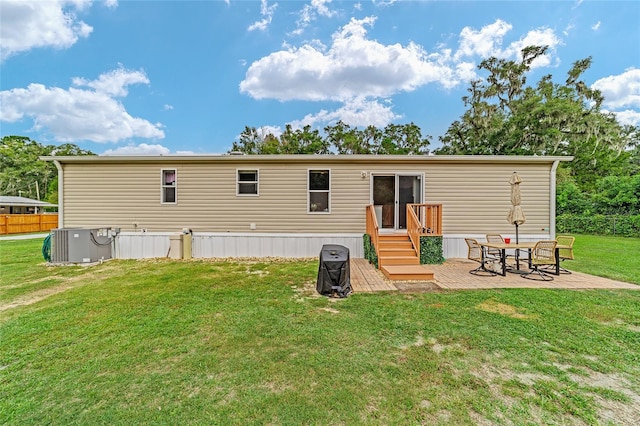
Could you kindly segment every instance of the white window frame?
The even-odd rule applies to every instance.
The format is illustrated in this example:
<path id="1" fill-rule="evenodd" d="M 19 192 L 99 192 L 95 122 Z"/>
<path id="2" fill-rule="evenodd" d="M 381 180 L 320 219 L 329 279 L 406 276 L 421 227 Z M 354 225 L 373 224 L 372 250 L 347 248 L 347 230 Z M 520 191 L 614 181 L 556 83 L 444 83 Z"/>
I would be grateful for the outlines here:
<path id="1" fill-rule="evenodd" d="M 311 168 L 307 169 L 307 173 L 306 177 L 307 183 L 307 201 L 306 205 L 307 210 L 307 214 L 331 214 L 331 180 L 332 170 L 328 168 Z M 310 176 L 311 172 L 324 172 L 324 171 L 328 172 L 329 176 L 329 186 L 328 190 L 311 190 L 310 185 Z M 319 211 L 312 211 L 311 206 L 311 193 L 327 193 L 327 210 Z"/>
<path id="2" fill-rule="evenodd" d="M 162 168 L 161 171 L 161 192 L 160 196 L 161 204 L 168 204 L 170 205 L 177 204 L 178 200 L 177 181 L 178 181 L 177 170 L 176 168 Z M 165 189 L 174 187 L 175 193 L 175 201 L 171 202 L 165 201 Z M 175 179 L 173 185 L 167 185 L 165 182 L 165 172 L 174 171 Z"/>
<path id="3" fill-rule="evenodd" d="M 255 197 L 259 196 L 259 169 L 252 169 L 245 168 L 241 169 L 236 169 L 236 196 L 243 197 Z M 255 183 L 256 187 L 256 193 L 240 193 L 240 183 Z M 241 172 L 251 173 L 255 171 L 256 181 L 240 181 L 239 176 Z"/>

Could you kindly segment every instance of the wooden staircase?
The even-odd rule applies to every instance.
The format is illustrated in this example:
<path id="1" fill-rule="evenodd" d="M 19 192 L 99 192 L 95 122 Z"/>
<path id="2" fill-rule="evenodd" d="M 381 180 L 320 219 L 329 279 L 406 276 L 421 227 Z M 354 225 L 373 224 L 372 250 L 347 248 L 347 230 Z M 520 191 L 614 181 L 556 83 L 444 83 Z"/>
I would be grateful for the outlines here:
<path id="1" fill-rule="evenodd" d="M 419 256 L 414 251 L 410 238 L 407 234 L 380 234 L 378 238 L 379 249 L 378 250 L 378 263 L 380 269 L 386 277 L 392 280 L 415 280 L 428 281 L 434 279 L 434 273 L 425 266 L 420 264 Z"/>

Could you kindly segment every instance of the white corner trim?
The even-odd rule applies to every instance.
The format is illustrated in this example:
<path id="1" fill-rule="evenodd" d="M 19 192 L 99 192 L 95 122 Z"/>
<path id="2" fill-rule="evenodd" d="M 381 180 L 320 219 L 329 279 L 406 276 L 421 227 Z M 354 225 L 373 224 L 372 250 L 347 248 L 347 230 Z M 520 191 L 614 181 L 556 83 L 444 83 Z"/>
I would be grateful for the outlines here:
<path id="1" fill-rule="evenodd" d="M 556 234 L 556 207 L 557 209 L 556 200 L 556 172 L 559 164 L 559 160 L 555 160 L 553 164 L 550 171 L 550 201 L 549 224 L 549 231 L 550 239 L 555 240 Z"/>
<path id="2" fill-rule="evenodd" d="M 58 171 L 58 228 L 64 228 L 64 183 L 63 185 L 64 179 L 64 171 L 62 166 L 60 162 L 54 159 L 54 163 Z"/>

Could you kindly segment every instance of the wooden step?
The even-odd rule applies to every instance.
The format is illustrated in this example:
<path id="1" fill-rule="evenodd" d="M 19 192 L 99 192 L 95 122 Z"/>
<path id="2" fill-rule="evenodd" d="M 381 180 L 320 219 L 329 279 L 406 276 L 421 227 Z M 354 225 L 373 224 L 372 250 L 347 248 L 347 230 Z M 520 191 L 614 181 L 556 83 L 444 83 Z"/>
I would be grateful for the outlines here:
<path id="1" fill-rule="evenodd" d="M 408 280 L 429 281 L 434 280 L 434 272 L 426 267 L 425 265 L 387 265 L 381 267 L 381 270 L 386 277 L 391 280 Z"/>
<path id="2" fill-rule="evenodd" d="M 378 236 L 378 240 L 381 241 L 409 241 L 409 236 L 406 234 L 389 234 L 385 235 L 383 234 L 379 234 Z"/>
<path id="3" fill-rule="evenodd" d="M 392 247 L 382 246 L 379 250 L 379 257 L 385 257 L 408 256 L 416 256 L 415 251 L 411 246 L 407 247 Z"/>
<path id="4" fill-rule="evenodd" d="M 420 265 L 419 258 L 415 254 L 412 256 L 379 256 L 378 262 L 380 266 L 385 265 Z"/>
<path id="5" fill-rule="evenodd" d="M 378 246 L 380 250 L 388 248 L 413 248 L 412 243 L 407 235 L 387 235 L 385 236 L 380 236 L 378 242 Z"/>
<path id="6" fill-rule="evenodd" d="M 378 251 L 382 250 L 393 249 L 404 249 L 406 250 L 413 249 L 413 245 L 409 242 L 396 242 L 394 243 L 383 243 L 378 245 Z"/>

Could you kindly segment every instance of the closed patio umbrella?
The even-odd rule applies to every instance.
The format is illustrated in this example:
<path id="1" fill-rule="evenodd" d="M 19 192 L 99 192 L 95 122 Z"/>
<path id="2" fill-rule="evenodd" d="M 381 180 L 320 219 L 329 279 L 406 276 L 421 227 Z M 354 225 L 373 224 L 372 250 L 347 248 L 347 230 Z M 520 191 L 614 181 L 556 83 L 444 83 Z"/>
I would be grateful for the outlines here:
<path id="1" fill-rule="evenodd" d="M 526 218 L 524 213 L 520 204 L 521 203 L 520 184 L 522 180 L 518 174 L 514 171 L 509 181 L 511 188 L 511 203 L 512 205 L 507 216 L 507 221 L 515 226 L 516 240 L 516 244 L 519 242 L 518 226 L 526 222 Z M 518 250 L 516 250 L 516 267 L 519 271 L 519 261 Z"/>
<path id="2" fill-rule="evenodd" d="M 522 181 L 519 175 L 515 171 L 509 181 L 511 188 L 511 203 L 512 205 L 508 213 L 507 217 L 507 221 L 512 224 L 516 226 L 516 243 L 520 242 L 519 241 L 518 230 L 518 226 L 526 222 L 526 218 L 521 206 L 521 201 L 520 184 Z"/>

